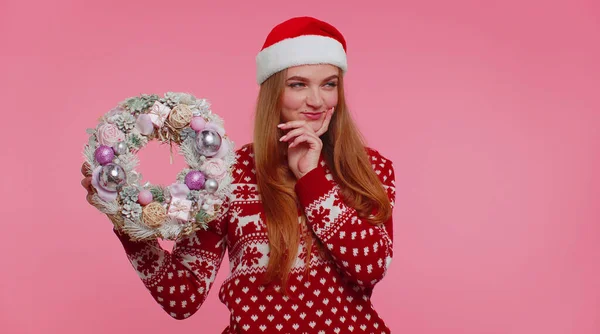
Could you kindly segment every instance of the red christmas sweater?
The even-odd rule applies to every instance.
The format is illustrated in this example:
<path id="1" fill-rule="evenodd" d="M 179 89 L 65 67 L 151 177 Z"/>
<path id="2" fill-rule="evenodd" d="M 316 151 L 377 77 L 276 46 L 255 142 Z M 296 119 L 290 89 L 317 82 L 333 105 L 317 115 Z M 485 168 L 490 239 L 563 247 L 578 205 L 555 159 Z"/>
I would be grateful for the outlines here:
<path id="1" fill-rule="evenodd" d="M 322 257 L 316 247 L 312 247 L 309 271 L 305 269 L 306 249 L 303 241 L 299 246 L 296 262 L 290 274 L 287 294 L 281 293 L 281 287 L 275 283 L 264 285 L 260 282 L 261 275 L 266 272 L 269 256 L 269 246 L 263 208 L 258 194 L 251 145 L 246 145 L 237 151 L 237 161 L 234 170 L 233 194 L 227 211 L 218 219 L 209 224 L 209 228 L 177 241 L 171 253 L 163 249 L 156 241 L 133 242 L 115 230 L 133 267 L 152 296 L 169 315 L 177 319 L 187 319 L 200 308 L 210 290 L 226 251 L 229 257 L 230 274 L 220 287 L 219 298 L 230 311 L 230 323 L 222 333 L 390 333 L 389 329 L 378 315 L 371 302 L 372 289 L 385 275 L 392 258 L 392 218 L 382 226 L 375 226 L 360 219 L 354 209 L 346 205 L 340 198 L 339 190 L 322 158 L 318 167 L 297 181 L 295 189 L 307 219 L 306 225 L 314 231 L 313 237 L 319 239 L 330 256 Z M 374 169 L 387 192 L 393 206 L 395 196 L 393 163 L 374 150 L 367 149 Z"/>

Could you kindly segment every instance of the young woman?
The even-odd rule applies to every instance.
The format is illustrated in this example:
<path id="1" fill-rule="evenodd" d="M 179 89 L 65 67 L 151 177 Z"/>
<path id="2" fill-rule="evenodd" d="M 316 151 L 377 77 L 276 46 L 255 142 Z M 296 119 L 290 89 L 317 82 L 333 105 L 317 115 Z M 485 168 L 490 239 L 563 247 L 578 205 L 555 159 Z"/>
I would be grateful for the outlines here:
<path id="1" fill-rule="evenodd" d="M 210 228 L 176 242 L 172 253 L 163 250 L 157 242 L 135 242 L 115 230 L 135 270 L 153 297 L 175 319 L 187 319 L 199 309 L 210 290 L 226 251 L 229 255 L 230 275 L 221 286 L 218 297 L 230 310 L 230 322 L 223 333 L 346 333 L 350 332 L 389 333 L 389 329 L 375 311 L 370 299 L 374 286 L 384 277 L 392 258 L 392 210 L 394 202 L 394 170 L 391 161 L 372 149 L 365 147 L 357 128 L 351 119 L 344 99 L 343 76 L 347 69 L 345 40 L 337 29 L 325 22 L 309 17 L 298 17 L 286 21 L 274 27 L 257 56 L 257 80 L 260 86 L 256 110 L 253 142 L 238 149 L 233 195 L 222 217 L 210 223 Z M 92 193 L 88 176 L 82 183 Z"/>

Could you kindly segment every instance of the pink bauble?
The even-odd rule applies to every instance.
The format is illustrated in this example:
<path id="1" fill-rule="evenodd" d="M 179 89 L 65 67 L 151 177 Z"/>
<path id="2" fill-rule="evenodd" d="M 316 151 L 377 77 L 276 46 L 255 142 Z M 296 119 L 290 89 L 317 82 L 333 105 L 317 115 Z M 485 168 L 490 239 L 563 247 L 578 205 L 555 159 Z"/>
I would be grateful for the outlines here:
<path id="1" fill-rule="evenodd" d="M 144 189 L 140 191 L 138 195 L 138 203 L 144 206 L 147 205 L 153 201 L 153 196 L 151 192 L 148 190 Z"/>
<path id="2" fill-rule="evenodd" d="M 196 131 L 200 131 L 203 130 L 206 124 L 206 122 L 203 117 L 198 117 L 193 117 L 190 123 L 190 127 L 194 130 Z"/>
<path id="3" fill-rule="evenodd" d="M 205 181 L 205 177 L 203 173 L 199 171 L 195 170 L 192 170 L 186 175 L 185 180 L 185 185 L 191 190 L 201 190 L 204 185 Z"/>

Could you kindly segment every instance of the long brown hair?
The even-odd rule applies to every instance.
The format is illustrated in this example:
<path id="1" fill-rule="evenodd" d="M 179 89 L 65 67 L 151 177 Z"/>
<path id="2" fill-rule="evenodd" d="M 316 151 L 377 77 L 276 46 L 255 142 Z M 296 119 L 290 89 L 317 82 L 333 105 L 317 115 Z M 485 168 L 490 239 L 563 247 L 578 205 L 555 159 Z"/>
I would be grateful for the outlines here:
<path id="1" fill-rule="evenodd" d="M 270 256 L 265 279 L 266 283 L 278 279 L 285 288 L 291 268 L 295 262 L 300 241 L 299 209 L 294 188 L 296 180 L 288 166 L 286 156 L 287 144 L 278 140 L 285 133 L 276 127 L 281 121 L 281 99 L 285 86 L 286 70 L 282 70 L 269 78 L 261 85 L 257 101 L 255 117 L 253 147 L 258 190 L 264 207 L 270 247 Z M 391 217 L 391 207 L 386 193 L 378 177 L 373 170 L 365 147 L 365 143 L 348 110 L 345 102 L 342 75 L 340 75 L 338 85 L 338 102 L 327 132 L 321 136 L 323 143 L 323 154 L 335 181 L 339 184 L 342 197 L 346 204 L 356 209 L 360 217 L 374 224 L 381 224 Z M 307 254 L 311 254 L 312 238 L 309 232 L 304 234 Z M 307 255 L 307 268 L 310 261 Z"/>

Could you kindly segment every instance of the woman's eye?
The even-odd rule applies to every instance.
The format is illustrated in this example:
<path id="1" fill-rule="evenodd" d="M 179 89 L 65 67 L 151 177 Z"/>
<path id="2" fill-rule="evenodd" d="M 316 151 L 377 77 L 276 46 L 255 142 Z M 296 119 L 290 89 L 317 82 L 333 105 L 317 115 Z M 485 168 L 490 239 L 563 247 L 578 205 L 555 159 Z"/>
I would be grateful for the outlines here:
<path id="1" fill-rule="evenodd" d="M 333 82 L 328 82 L 326 85 L 326 86 L 331 87 L 335 87 L 337 86 L 337 82 L 335 82 L 331 81 Z"/>
<path id="2" fill-rule="evenodd" d="M 304 85 L 304 83 L 293 83 L 289 84 L 289 87 L 295 88 L 299 87 L 303 87 Z"/>

